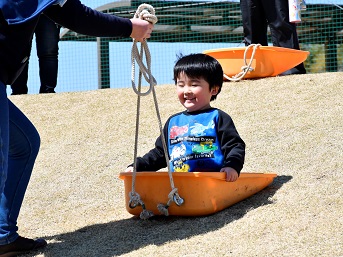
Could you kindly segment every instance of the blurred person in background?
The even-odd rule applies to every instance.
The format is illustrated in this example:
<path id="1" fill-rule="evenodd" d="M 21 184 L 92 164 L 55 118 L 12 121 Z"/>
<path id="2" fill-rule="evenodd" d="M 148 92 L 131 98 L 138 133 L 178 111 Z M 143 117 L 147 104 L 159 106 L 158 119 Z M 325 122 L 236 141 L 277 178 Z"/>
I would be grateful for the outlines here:
<path id="1" fill-rule="evenodd" d="M 34 32 L 36 39 L 36 43 L 37 55 L 39 60 L 39 64 L 40 88 L 39 93 L 55 93 L 55 89 L 57 84 L 58 66 L 58 52 L 59 48 L 58 46 L 59 40 L 60 26 L 51 20 L 43 14 L 40 17 Z M 28 77 L 29 61 L 24 68 L 22 72 L 19 76 L 11 86 L 12 91 L 12 95 L 27 94 L 28 92 L 28 87 L 27 85 Z"/>
<path id="2" fill-rule="evenodd" d="M 300 49 L 298 39 L 296 28 L 296 24 L 289 21 L 289 13 L 288 0 L 240 0 L 240 5 L 242 16 L 244 39 L 245 45 L 247 46 L 251 44 L 260 44 L 263 46 L 268 46 L 267 28 L 269 25 L 273 47 L 274 46 L 289 48 L 298 50 Z M 279 75 L 305 74 L 306 70 L 303 63 L 302 63 Z"/>

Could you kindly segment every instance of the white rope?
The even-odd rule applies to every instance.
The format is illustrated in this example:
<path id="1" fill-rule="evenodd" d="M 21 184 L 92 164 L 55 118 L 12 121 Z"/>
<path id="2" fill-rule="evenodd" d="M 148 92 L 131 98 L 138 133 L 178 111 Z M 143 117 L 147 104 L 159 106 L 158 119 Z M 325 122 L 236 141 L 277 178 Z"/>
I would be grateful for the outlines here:
<path id="1" fill-rule="evenodd" d="M 138 41 L 134 39 L 131 53 L 132 71 L 131 77 L 132 79 L 132 87 L 136 94 L 140 96 L 144 96 L 149 94 L 154 86 L 156 85 L 156 79 L 152 76 L 151 71 L 151 57 L 149 49 L 145 38 L 141 43 L 141 50 L 139 54 L 137 45 Z M 150 5 L 146 4 L 141 4 L 138 8 L 133 18 L 139 18 L 147 21 L 154 24 L 158 21 L 156 15 L 155 17 L 155 12 L 154 8 Z M 138 65 L 140 70 L 140 76 L 143 75 L 145 79 L 150 85 L 148 90 L 144 93 L 140 92 L 140 87 L 138 90 L 135 85 L 135 61 Z M 146 62 L 147 66 L 143 63 L 143 50 L 146 55 Z M 139 88 L 141 83 L 140 77 L 139 79 Z"/>
<path id="2" fill-rule="evenodd" d="M 132 87 L 135 93 L 138 95 L 137 100 L 136 129 L 135 138 L 134 157 L 134 161 L 132 183 L 132 190 L 129 194 L 130 198 L 129 204 L 130 208 L 134 208 L 140 204 L 143 208 L 143 212 L 139 215 L 143 219 L 147 219 L 153 215 L 152 212 L 145 209 L 145 204 L 140 198 L 139 194 L 135 192 L 136 172 L 136 164 L 138 143 L 138 139 L 140 104 L 140 97 L 145 96 L 152 92 L 161 135 L 162 142 L 167 165 L 170 182 L 172 189 L 171 193 L 169 195 L 169 200 L 167 204 L 162 206 L 167 210 L 172 200 L 178 205 L 183 204 L 183 200 L 177 193 L 178 189 L 175 188 L 173 178 L 170 169 L 170 162 L 168 156 L 167 146 L 163 131 L 163 129 L 155 90 L 154 88 L 157 84 L 155 79 L 151 73 L 151 55 L 145 38 L 141 44 L 140 54 L 138 51 L 137 40 L 133 41 L 131 56 L 132 66 Z M 134 17 L 143 19 L 155 24 L 157 20 L 154 9 L 151 5 L 143 4 L 138 7 Z M 141 92 L 141 81 L 142 75 L 149 84 L 149 89 L 145 92 Z M 135 85 L 135 62 L 137 62 L 139 69 L 138 86 Z M 143 62 L 143 56 L 145 52 L 146 66 Z M 168 217 L 168 211 L 160 211 Z"/>
<path id="3" fill-rule="evenodd" d="M 230 77 L 225 74 L 224 73 L 224 78 L 225 78 L 230 81 L 239 81 L 243 79 L 248 72 L 254 71 L 254 70 L 251 66 L 254 59 L 255 54 L 257 49 L 258 48 L 262 45 L 259 44 L 252 44 L 248 46 L 247 46 L 244 52 L 244 66 L 241 67 L 241 72 L 237 74 L 232 77 Z M 249 64 L 247 64 L 247 55 L 248 51 L 252 48 L 253 48 Z"/>

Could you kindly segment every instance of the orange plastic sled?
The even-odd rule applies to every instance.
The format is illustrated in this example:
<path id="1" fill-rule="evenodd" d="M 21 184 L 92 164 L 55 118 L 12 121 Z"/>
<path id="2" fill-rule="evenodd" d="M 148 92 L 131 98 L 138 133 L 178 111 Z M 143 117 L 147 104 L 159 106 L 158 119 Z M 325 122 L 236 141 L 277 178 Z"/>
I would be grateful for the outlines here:
<path id="1" fill-rule="evenodd" d="M 222 210 L 244 199 L 249 197 L 263 189 L 269 185 L 277 175 L 276 174 L 256 173 L 242 173 L 236 182 L 225 182 L 225 173 L 219 172 L 173 172 L 174 185 L 178 190 L 178 195 L 184 199 L 184 203 L 178 207 L 173 201 L 168 209 L 169 215 L 186 216 L 200 216 L 212 214 Z M 146 209 L 151 211 L 156 215 L 162 215 L 158 210 L 157 205 L 161 203 L 166 204 L 168 201 L 168 195 L 171 191 L 170 182 L 168 172 L 136 172 L 135 190 L 140 196 L 145 205 Z M 129 213 L 138 216 L 142 211 L 142 207 L 138 206 L 133 209 L 129 207 L 129 194 L 132 190 L 132 179 L 133 173 L 122 172 L 119 177 L 124 180 L 126 208 Z"/>
<path id="2" fill-rule="evenodd" d="M 297 50 L 287 48 L 271 46 L 259 46 L 256 50 L 251 67 L 254 71 L 249 71 L 243 78 L 258 78 L 276 76 L 288 70 L 305 61 L 310 52 L 307 51 Z M 221 64 L 224 72 L 227 76 L 231 77 L 236 75 L 242 71 L 241 69 L 244 65 L 244 53 L 247 47 L 242 47 L 238 48 L 227 48 L 207 50 L 202 52 L 213 57 Z M 253 52 L 251 47 L 248 51 L 246 57 L 246 62 L 249 63 Z"/>

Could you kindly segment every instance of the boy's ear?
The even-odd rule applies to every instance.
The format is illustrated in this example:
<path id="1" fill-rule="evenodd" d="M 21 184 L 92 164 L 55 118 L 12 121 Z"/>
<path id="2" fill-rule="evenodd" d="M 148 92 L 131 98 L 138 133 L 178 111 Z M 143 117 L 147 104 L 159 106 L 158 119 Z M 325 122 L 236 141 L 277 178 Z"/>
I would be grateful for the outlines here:
<path id="1" fill-rule="evenodd" d="M 211 90 L 211 94 L 213 95 L 217 95 L 218 93 L 219 87 L 218 86 L 214 86 Z"/>

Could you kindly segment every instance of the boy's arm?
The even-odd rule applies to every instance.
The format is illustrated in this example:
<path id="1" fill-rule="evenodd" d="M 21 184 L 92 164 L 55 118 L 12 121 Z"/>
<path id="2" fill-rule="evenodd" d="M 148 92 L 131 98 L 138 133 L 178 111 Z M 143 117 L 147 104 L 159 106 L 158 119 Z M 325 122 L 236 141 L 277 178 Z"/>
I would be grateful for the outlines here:
<path id="1" fill-rule="evenodd" d="M 151 150 L 142 157 L 138 157 L 136 161 L 136 165 L 137 171 L 156 171 L 167 166 L 162 144 L 161 137 L 160 137 L 156 140 L 155 147 L 155 148 Z"/>
<path id="2" fill-rule="evenodd" d="M 152 149 L 142 157 L 137 157 L 136 162 L 136 170 L 139 171 L 156 171 L 162 168 L 168 167 L 167 166 L 167 164 L 164 152 L 162 141 L 162 137 L 160 135 L 156 140 L 155 144 L 155 148 Z M 168 126 L 166 124 L 163 130 L 163 132 L 167 141 L 168 130 Z M 129 165 L 133 167 L 133 164 Z M 128 169 L 125 171 L 129 171 Z"/>
<path id="3" fill-rule="evenodd" d="M 218 124 L 218 138 L 220 141 L 221 148 L 224 158 L 224 162 L 223 167 L 229 167 L 235 170 L 239 176 L 239 174 L 243 167 L 245 156 L 245 143 L 239 135 L 236 129 L 233 121 L 229 115 L 222 111 L 219 111 Z"/>

